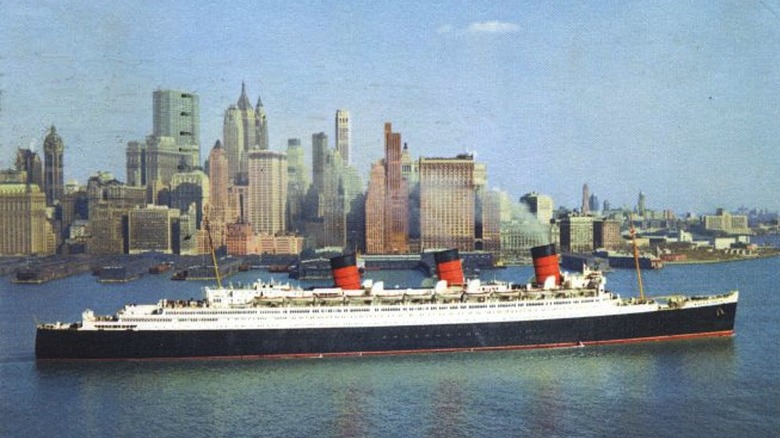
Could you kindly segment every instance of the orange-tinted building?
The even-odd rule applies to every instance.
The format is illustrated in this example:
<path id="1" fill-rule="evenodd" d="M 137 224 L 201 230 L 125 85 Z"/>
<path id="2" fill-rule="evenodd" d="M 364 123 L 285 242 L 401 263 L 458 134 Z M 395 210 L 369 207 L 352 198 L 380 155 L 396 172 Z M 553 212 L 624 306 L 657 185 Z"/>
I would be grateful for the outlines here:
<path id="1" fill-rule="evenodd" d="M 385 182 L 386 186 L 385 207 L 385 219 L 384 224 L 385 232 L 384 253 L 399 254 L 409 252 L 409 216 L 408 189 L 402 177 L 402 146 L 400 133 L 392 132 L 392 125 L 388 121 L 385 125 Z"/>

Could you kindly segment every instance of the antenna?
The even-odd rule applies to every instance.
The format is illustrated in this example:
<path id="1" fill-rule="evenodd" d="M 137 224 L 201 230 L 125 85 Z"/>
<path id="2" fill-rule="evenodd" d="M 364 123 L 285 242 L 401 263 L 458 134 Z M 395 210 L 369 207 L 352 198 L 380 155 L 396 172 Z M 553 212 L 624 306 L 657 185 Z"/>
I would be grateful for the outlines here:
<path id="1" fill-rule="evenodd" d="M 639 255 L 638 248 L 636 240 L 636 231 L 634 227 L 633 220 L 631 213 L 629 213 L 630 235 L 632 240 L 633 252 L 636 270 L 640 296 L 640 300 L 644 303 L 645 299 L 643 290 L 643 286 L 641 272 L 639 260 Z"/>
<path id="2" fill-rule="evenodd" d="M 212 258 L 218 288 L 222 289 L 221 279 L 218 265 L 214 247 L 212 240 L 210 226 L 209 227 L 208 217 L 204 217 L 204 223 L 208 238 L 209 248 Z"/>

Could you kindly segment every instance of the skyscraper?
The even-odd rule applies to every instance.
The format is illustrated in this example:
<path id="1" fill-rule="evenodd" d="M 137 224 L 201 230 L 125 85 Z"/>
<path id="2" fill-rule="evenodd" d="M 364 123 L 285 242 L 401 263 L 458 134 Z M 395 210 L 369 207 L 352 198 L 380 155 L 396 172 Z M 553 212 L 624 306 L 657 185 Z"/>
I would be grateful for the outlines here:
<path id="1" fill-rule="evenodd" d="M 132 141 L 127 143 L 126 156 L 126 175 L 127 185 L 132 186 L 146 186 L 146 147 L 147 147 L 146 143 L 137 141 Z"/>
<path id="2" fill-rule="evenodd" d="M 419 166 L 420 176 L 420 187 L 421 241 L 422 249 L 447 248 L 456 248 L 467 252 L 475 249 L 476 192 L 476 174 L 473 156 L 464 154 L 453 158 L 421 158 Z"/>
<path id="3" fill-rule="evenodd" d="M 365 218 L 366 252 L 369 254 L 382 254 L 385 250 L 385 231 L 384 227 L 385 219 L 386 190 L 385 177 L 385 170 L 383 162 L 379 161 L 372 165 L 370 173 L 370 178 L 367 191 L 365 205 Z"/>
<path id="4" fill-rule="evenodd" d="M 19 148 L 17 152 L 15 167 L 17 171 L 25 171 L 27 176 L 26 182 L 29 184 L 35 184 L 42 190 L 44 187 L 44 180 L 42 164 L 39 155 L 35 152 L 28 149 L 23 149 Z"/>
<path id="5" fill-rule="evenodd" d="M 385 172 L 386 194 L 385 219 L 385 253 L 407 253 L 409 249 L 408 236 L 409 232 L 408 201 L 408 189 L 402 177 L 401 161 L 402 157 L 401 135 L 392 131 L 392 124 L 388 121 L 384 126 L 385 140 Z"/>
<path id="6" fill-rule="evenodd" d="M 200 145 L 199 110 L 199 99 L 197 95 L 190 92 L 175 90 L 156 90 L 153 94 L 153 136 L 158 138 L 163 137 L 172 137 L 180 152 L 187 152 L 191 157 L 190 164 L 194 166 L 199 165 L 200 161 L 199 149 Z"/>
<path id="7" fill-rule="evenodd" d="M 267 117 L 263 104 L 259 95 L 255 109 L 255 118 L 256 140 L 257 149 L 264 150 L 268 150 L 269 148 Z"/>
<path id="8" fill-rule="evenodd" d="M 585 253 L 593 251 L 594 238 L 594 218 L 589 216 L 570 216 L 563 219 L 560 223 L 560 244 L 562 252 L 581 252 Z"/>
<path id="9" fill-rule="evenodd" d="M 248 220 L 252 225 L 254 232 L 274 235 L 286 232 L 287 169 L 287 158 L 285 153 L 267 150 L 256 150 L 249 153 L 248 167 L 249 185 Z"/>
<path id="10" fill-rule="evenodd" d="M 638 196 L 637 209 L 637 213 L 640 217 L 644 217 L 646 212 L 646 198 L 644 194 L 640 191 Z"/>
<path id="11" fill-rule="evenodd" d="M 241 112 L 236 105 L 230 105 L 225 112 L 223 123 L 223 136 L 225 156 L 228 162 L 229 168 L 229 178 L 231 182 L 235 182 L 241 172 L 241 165 L 244 160 L 244 130 L 242 116 Z"/>
<path id="12" fill-rule="evenodd" d="M 209 155 L 209 175 L 210 189 L 208 217 L 212 240 L 216 247 L 222 247 L 225 243 L 228 204 L 229 166 L 225 152 L 219 140 L 217 140 Z"/>
<path id="13" fill-rule="evenodd" d="M 345 165 L 351 165 L 351 159 L 350 152 L 351 147 L 350 142 L 350 114 L 348 110 L 339 109 L 336 113 L 335 124 L 336 127 L 335 132 L 335 146 L 341 157 Z"/>
<path id="14" fill-rule="evenodd" d="M 298 231 L 302 230 L 302 212 L 305 196 L 310 184 L 308 174 L 308 170 L 304 160 L 304 151 L 300 139 L 292 138 L 288 140 L 287 154 L 288 194 L 287 208 L 288 218 L 288 228 L 292 231 Z"/>
<path id="15" fill-rule="evenodd" d="M 324 190 L 325 184 L 325 179 L 326 175 L 325 170 L 327 163 L 328 139 L 327 135 L 322 132 L 312 135 L 312 183 L 316 192 L 320 193 Z"/>
<path id="16" fill-rule="evenodd" d="M 47 206 L 53 205 L 62 198 L 64 190 L 63 155 L 64 149 L 64 144 L 62 139 L 56 132 L 56 128 L 52 125 L 49 132 L 44 141 L 44 182 Z"/>
<path id="17" fill-rule="evenodd" d="M 582 194 L 581 211 L 582 215 L 586 216 L 590 214 L 590 194 L 588 185 L 584 183 L 582 190 Z"/>
<path id="18" fill-rule="evenodd" d="M 248 152 L 255 150 L 268 150 L 268 134 L 267 117 L 260 96 L 255 107 L 252 106 L 246 91 L 246 84 L 242 83 L 241 93 L 236 104 L 228 106 L 223 121 L 223 138 L 224 146 L 230 168 L 230 176 L 233 181 L 241 185 L 246 184 L 248 160 Z"/>

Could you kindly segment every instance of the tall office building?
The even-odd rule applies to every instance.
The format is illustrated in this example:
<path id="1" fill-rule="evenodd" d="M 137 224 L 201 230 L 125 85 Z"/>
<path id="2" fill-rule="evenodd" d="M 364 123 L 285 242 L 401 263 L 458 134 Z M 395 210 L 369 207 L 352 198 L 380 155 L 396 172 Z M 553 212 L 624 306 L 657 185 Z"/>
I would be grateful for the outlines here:
<path id="1" fill-rule="evenodd" d="M 320 132 L 312 135 L 312 183 L 316 192 L 321 193 L 325 186 L 326 170 L 328 151 L 328 136 L 324 133 Z"/>
<path id="2" fill-rule="evenodd" d="M 147 182 L 146 179 L 146 148 L 147 146 L 145 142 L 133 141 L 127 142 L 126 155 L 126 181 L 129 186 L 145 186 Z"/>
<path id="3" fill-rule="evenodd" d="M 248 169 L 248 152 L 255 150 L 268 150 L 268 134 L 267 117 L 260 97 L 258 97 L 257 105 L 253 108 L 246 91 L 246 84 L 242 83 L 241 93 L 236 104 L 228 106 L 223 121 L 223 138 L 224 146 L 229 165 L 230 177 L 235 183 L 245 185 Z"/>
<path id="4" fill-rule="evenodd" d="M 64 144 L 62 139 L 56 132 L 56 128 L 52 125 L 49 132 L 44 141 L 44 188 L 46 196 L 46 202 L 49 206 L 53 205 L 62 198 L 64 190 L 63 155 L 64 151 Z"/>
<path id="5" fill-rule="evenodd" d="M 153 136 L 158 138 L 163 137 L 171 137 L 180 151 L 188 153 L 191 157 L 190 164 L 195 166 L 200 164 L 200 138 L 199 99 L 197 95 L 190 92 L 175 90 L 156 90 L 153 94 Z"/>
<path id="6" fill-rule="evenodd" d="M 46 196 L 37 185 L 24 183 L 2 183 L 0 187 L 0 255 L 28 255 L 32 254 L 45 255 L 54 254 L 56 247 L 56 236 L 53 228 L 46 214 Z"/>
<path id="7" fill-rule="evenodd" d="M 255 109 L 255 119 L 256 139 L 257 149 L 264 150 L 269 150 L 269 144 L 268 133 L 267 116 L 261 99 L 259 95 Z"/>
<path id="8" fill-rule="evenodd" d="M 236 105 L 230 105 L 225 112 L 223 123 L 223 137 L 225 154 L 229 167 L 229 177 L 231 182 L 235 182 L 241 173 L 241 165 L 245 162 L 244 141 L 244 130 L 242 113 Z M 242 171 L 246 172 L 246 168 Z"/>
<path id="9" fill-rule="evenodd" d="M 128 212 L 128 254 L 138 254 L 151 251 L 172 254 L 178 245 L 174 240 L 174 226 L 178 220 L 180 213 L 179 209 L 162 206 L 149 205 L 144 208 L 137 208 Z"/>
<path id="10" fill-rule="evenodd" d="M 600 209 L 598 197 L 594 194 L 591 194 L 589 198 L 589 208 L 591 213 L 597 213 Z"/>
<path id="11" fill-rule="evenodd" d="M 472 156 L 463 154 L 453 158 L 421 158 L 419 163 L 420 181 L 421 246 L 423 250 L 439 248 L 456 248 L 467 252 L 475 249 L 476 180 L 475 163 Z"/>
<path id="12" fill-rule="evenodd" d="M 44 188 L 44 180 L 42 163 L 39 155 L 35 152 L 28 149 L 21 149 L 20 147 L 17 151 L 15 166 L 16 171 L 22 171 L 26 172 L 26 183 L 38 185 L 38 186 L 42 191 Z"/>
<path id="13" fill-rule="evenodd" d="M 613 219 L 601 219 L 593 221 L 593 245 L 595 249 L 620 250 L 624 245 L 624 241 L 621 236 L 620 231 L 620 222 Z"/>
<path id="14" fill-rule="evenodd" d="M 219 141 L 217 141 L 209 154 L 209 206 L 207 214 L 211 235 L 212 241 L 216 247 L 220 247 L 225 244 L 228 204 L 228 188 L 230 183 L 229 172 L 229 166 L 224 149 Z"/>
<path id="15" fill-rule="evenodd" d="M 560 223 L 560 244 L 562 252 L 587 253 L 593 251 L 594 247 L 594 218 L 589 216 L 567 216 Z"/>
<path id="16" fill-rule="evenodd" d="M 582 215 L 586 216 L 590 214 L 590 194 L 588 185 L 584 183 L 582 190 L 581 213 Z"/>
<path id="17" fill-rule="evenodd" d="M 286 232 L 287 169 L 287 158 L 285 153 L 267 150 L 256 150 L 249 153 L 248 172 L 249 182 L 248 219 L 252 226 L 254 232 L 274 235 Z"/>
<path id="18" fill-rule="evenodd" d="M 303 230 L 303 206 L 306 194 L 310 184 L 307 165 L 305 165 L 303 148 L 299 138 L 288 139 L 287 156 L 287 178 L 288 182 L 287 201 L 287 220 L 288 230 L 295 232 L 299 232 Z"/>
<path id="19" fill-rule="evenodd" d="M 369 254 L 382 254 L 385 250 L 385 231 L 384 227 L 385 221 L 386 190 L 385 177 L 385 168 L 383 162 L 379 161 L 372 165 L 365 203 L 365 218 L 366 252 Z"/>
<path id="20" fill-rule="evenodd" d="M 351 164 L 350 123 L 350 114 L 348 110 L 339 109 L 336 113 L 335 122 L 335 146 L 344 164 L 349 165 Z"/>
<path id="21" fill-rule="evenodd" d="M 402 151 L 401 134 L 392 131 L 392 124 L 388 122 L 384 125 L 385 143 L 385 172 L 386 194 L 385 219 L 385 252 L 395 254 L 409 252 L 409 216 L 408 189 L 402 177 Z"/>
<path id="22" fill-rule="evenodd" d="M 640 191 L 638 196 L 637 209 L 637 213 L 640 217 L 644 217 L 646 213 L 646 198 L 643 192 Z"/>

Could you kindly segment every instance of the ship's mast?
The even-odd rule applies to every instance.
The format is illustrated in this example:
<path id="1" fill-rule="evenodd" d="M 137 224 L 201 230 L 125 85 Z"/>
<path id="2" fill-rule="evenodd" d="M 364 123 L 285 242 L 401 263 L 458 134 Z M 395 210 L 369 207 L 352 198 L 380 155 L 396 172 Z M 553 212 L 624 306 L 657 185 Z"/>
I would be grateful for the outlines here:
<path id="1" fill-rule="evenodd" d="M 632 215 L 629 214 L 630 231 L 631 241 L 632 239 L 633 252 L 636 270 L 640 296 L 640 300 L 644 302 L 645 298 L 643 290 L 643 285 L 640 266 L 638 246 L 636 240 L 636 231 L 634 227 Z"/>
<path id="2" fill-rule="evenodd" d="M 211 254 L 213 264 L 218 288 L 222 289 L 221 279 L 214 247 L 211 234 L 208 218 L 204 216 L 204 223 L 205 229 L 207 233 L 209 246 L 209 250 Z"/>

